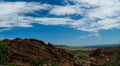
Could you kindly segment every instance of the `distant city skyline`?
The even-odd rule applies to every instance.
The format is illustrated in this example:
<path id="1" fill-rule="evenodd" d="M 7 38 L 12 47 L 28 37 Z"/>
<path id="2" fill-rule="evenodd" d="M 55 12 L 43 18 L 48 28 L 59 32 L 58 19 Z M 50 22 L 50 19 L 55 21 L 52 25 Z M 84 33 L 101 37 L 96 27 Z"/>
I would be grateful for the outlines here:
<path id="1" fill-rule="evenodd" d="M 1 40 L 7 38 L 13 39 L 16 38 L 33 38 L 45 41 L 47 43 L 49 42 L 55 44 L 63 44 L 71 46 L 81 46 L 96 45 L 113 44 L 120 43 L 120 1 L 118 0 L 0 0 L 0 38 Z"/>

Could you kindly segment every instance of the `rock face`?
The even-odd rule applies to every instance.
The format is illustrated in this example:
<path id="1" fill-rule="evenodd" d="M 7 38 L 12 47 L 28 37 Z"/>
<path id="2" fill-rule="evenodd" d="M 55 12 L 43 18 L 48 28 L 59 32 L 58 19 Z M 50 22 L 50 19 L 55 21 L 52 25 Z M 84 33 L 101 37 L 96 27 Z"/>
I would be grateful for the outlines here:
<path id="1" fill-rule="evenodd" d="M 61 66 L 82 66 L 78 63 L 79 64 L 75 63 L 73 56 L 73 55 L 62 49 L 59 49 L 55 47 L 51 44 L 50 43 L 46 44 L 42 41 L 34 39 L 20 39 L 19 38 L 12 40 L 10 40 L 6 39 L 2 41 L 5 42 L 10 46 L 10 52 L 11 62 L 17 65 L 18 66 L 29 66 L 30 60 L 33 58 L 35 58 L 39 60 L 48 60 L 61 64 Z"/>
<path id="2" fill-rule="evenodd" d="M 109 61 L 109 57 L 112 55 L 111 52 L 106 51 L 108 52 L 106 52 L 101 49 L 97 49 L 91 53 L 89 58 L 87 59 L 91 62 L 91 66 L 102 66 L 107 62 Z"/>

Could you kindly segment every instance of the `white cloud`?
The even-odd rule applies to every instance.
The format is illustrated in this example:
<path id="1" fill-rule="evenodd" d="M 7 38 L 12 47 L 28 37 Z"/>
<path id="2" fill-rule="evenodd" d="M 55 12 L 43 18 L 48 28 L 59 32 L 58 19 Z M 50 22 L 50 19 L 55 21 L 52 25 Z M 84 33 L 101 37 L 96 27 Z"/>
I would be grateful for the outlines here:
<path id="1" fill-rule="evenodd" d="M 1 32 L 8 30 L 11 30 L 11 28 L 6 28 L 1 30 L 0 31 Z"/>
<path id="2" fill-rule="evenodd" d="M 86 39 L 88 37 L 83 36 L 78 38 L 82 39 Z"/>
<path id="3" fill-rule="evenodd" d="M 34 2 L 1 2 L 0 5 L 0 27 L 32 27 L 32 24 L 35 23 L 47 25 L 66 25 L 70 27 L 75 28 L 75 29 L 85 31 L 98 33 L 101 30 L 107 30 L 116 28 L 119 29 L 120 27 L 120 0 L 68 0 L 74 3 L 75 4 L 71 4 L 73 5 L 68 4 L 64 6 L 56 5 L 42 4 Z M 40 11 L 43 10 L 47 10 L 49 11 L 48 15 L 55 15 L 58 17 L 42 17 L 26 16 L 23 14 L 31 13 L 35 13 L 36 11 Z M 81 15 L 82 17 L 82 18 L 77 20 L 71 19 L 69 15 Z M 62 18 L 58 16 L 67 16 L 63 18 Z M 97 34 L 96 36 L 98 36 Z"/>
<path id="4" fill-rule="evenodd" d="M 54 6 L 52 10 L 51 9 L 50 14 L 59 15 L 57 16 L 62 15 L 67 15 L 78 14 L 82 14 L 82 10 L 80 10 L 78 6 L 74 5 L 73 6 L 71 5 L 67 5 L 65 6 Z"/>
<path id="5" fill-rule="evenodd" d="M 70 25 L 73 21 L 74 23 L 74 20 L 67 18 L 35 18 L 36 23 L 47 25 Z"/>
<path id="6" fill-rule="evenodd" d="M 118 0 L 71 0 L 69 1 L 74 2 L 74 5 L 58 6 L 53 8 L 50 13 L 54 14 L 55 15 L 68 15 L 77 14 L 83 16 L 83 18 L 78 20 L 77 20 L 71 24 L 71 27 L 75 28 L 79 30 L 87 31 L 92 32 L 99 32 L 101 30 L 107 30 L 115 28 L 119 28 L 120 26 L 120 1 Z M 76 6 L 78 7 L 75 7 Z"/>
<path id="7" fill-rule="evenodd" d="M 41 4 L 34 2 L 1 2 L 0 5 L 0 16 L 10 15 L 14 15 L 15 14 L 16 15 L 26 13 L 37 11 L 37 10 L 48 9 L 50 5 L 46 4 Z"/>
<path id="8" fill-rule="evenodd" d="M 93 5 L 99 4 L 101 1 L 102 0 L 69 0 L 72 1 L 76 3 L 88 4 Z"/>
<path id="9" fill-rule="evenodd" d="M 89 38 L 85 36 L 81 36 L 79 37 L 75 40 L 79 40 Z"/>
<path id="10" fill-rule="evenodd" d="M 33 19 L 30 19 L 34 17 L 32 17 L 23 15 L 26 13 L 34 13 L 36 11 L 42 10 L 46 10 L 50 8 L 51 6 L 52 5 L 45 4 L 41 4 L 34 2 L 0 2 L 0 27 L 13 27 L 17 26 L 24 27 L 29 27 L 33 26 L 29 24 L 33 23 Z"/>
<path id="11" fill-rule="evenodd" d="M 94 32 L 97 32 L 101 30 L 107 30 L 115 28 L 119 28 L 120 26 L 120 12 L 119 14 L 120 10 L 120 1 L 118 0 L 78 0 L 74 1 L 76 4 L 77 5 L 86 7 L 86 4 L 92 7 L 89 9 L 85 9 L 84 13 L 83 11 L 84 14 L 82 19 L 80 19 L 80 23 L 81 21 L 85 22 L 84 27 L 78 27 L 79 25 L 76 27 L 76 24 L 75 26 L 77 29 L 82 30 Z M 81 2 L 82 4 L 82 5 L 80 4 Z M 81 10 L 81 7 L 80 8 Z"/>

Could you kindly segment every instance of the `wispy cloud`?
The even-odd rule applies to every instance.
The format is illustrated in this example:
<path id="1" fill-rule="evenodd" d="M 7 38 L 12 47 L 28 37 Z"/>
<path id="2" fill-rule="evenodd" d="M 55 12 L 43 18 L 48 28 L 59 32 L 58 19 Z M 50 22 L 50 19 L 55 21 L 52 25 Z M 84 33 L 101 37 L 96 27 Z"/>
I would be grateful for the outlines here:
<path id="1" fill-rule="evenodd" d="M 67 0 L 69 1 L 73 3 L 74 4 L 61 5 L 61 6 L 49 4 L 42 4 L 34 2 L 0 2 L 0 27 L 19 27 L 32 27 L 32 24 L 35 23 L 46 25 L 65 25 L 76 29 L 79 30 L 91 32 L 97 33 L 102 30 L 107 30 L 117 28 L 115 29 L 120 29 L 120 1 L 118 0 Z M 43 11 L 41 10 L 46 10 L 48 11 L 48 15 L 53 15 L 58 17 L 36 17 L 27 15 L 27 16 L 24 14 L 31 13 L 35 13 L 37 11 Z M 72 16 L 77 15 L 79 15 L 83 17 L 77 20 L 73 19 L 70 18 L 71 14 Z M 64 16 L 64 18 L 63 18 L 59 16 Z M 98 36 L 97 34 L 96 36 Z"/>
<path id="2" fill-rule="evenodd" d="M 78 38 L 82 39 L 86 39 L 88 37 L 83 36 Z"/>
<path id="3" fill-rule="evenodd" d="M 99 33 L 90 33 L 92 34 L 81 36 L 79 36 L 76 40 L 86 39 L 90 39 L 92 37 L 99 39 L 97 40 L 102 40 L 101 35 L 100 37 Z"/>
<path id="4" fill-rule="evenodd" d="M 6 28 L 1 30 L 0 31 L 1 32 L 8 30 L 11 30 L 11 28 Z"/>
<path id="5" fill-rule="evenodd" d="M 50 14 L 59 15 L 57 16 L 64 15 L 69 15 L 78 14 L 82 14 L 82 10 L 81 9 L 80 10 L 78 6 L 74 5 L 68 5 L 64 6 L 54 6 L 52 10 L 51 9 Z"/>
<path id="6" fill-rule="evenodd" d="M 50 8 L 50 5 L 46 4 L 42 4 L 34 2 L 0 2 L 0 27 L 29 27 L 33 26 L 31 25 L 33 22 L 33 17 L 23 15 L 29 13 L 34 13 L 36 11 L 42 10 L 46 10 Z"/>
<path id="7" fill-rule="evenodd" d="M 118 0 L 69 0 L 75 4 L 73 5 L 68 5 L 64 6 L 54 7 L 52 11 L 51 9 L 52 12 L 49 12 L 55 15 L 68 15 L 77 14 L 82 16 L 84 18 L 82 18 L 78 20 L 76 20 L 77 24 L 73 24 L 72 27 L 77 29 L 80 30 L 92 32 L 99 32 L 101 30 L 107 30 L 115 28 L 120 28 L 120 16 L 118 15 L 120 15 L 119 11 L 120 13 L 120 1 Z M 67 12 L 68 11 L 70 12 Z M 52 13 L 53 12 L 55 13 Z"/>
<path id="8" fill-rule="evenodd" d="M 88 37 L 84 36 L 79 36 L 81 37 L 76 38 L 76 40 L 86 39 Z"/>

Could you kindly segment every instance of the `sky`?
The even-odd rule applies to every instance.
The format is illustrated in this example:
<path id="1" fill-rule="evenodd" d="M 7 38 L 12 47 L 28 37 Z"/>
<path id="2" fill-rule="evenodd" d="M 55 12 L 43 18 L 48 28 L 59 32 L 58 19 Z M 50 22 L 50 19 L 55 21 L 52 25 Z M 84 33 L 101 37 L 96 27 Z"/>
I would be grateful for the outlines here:
<path id="1" fill-rule="evenodd" d="M 120 43 L 120 0 L 1 0 L 0 3 L 0 38 L 1 40 L 7 38 L 11 39 L 18 38 L 33 38 L 45 41 L 46 43 L 50 42 L 50 43 L 59 45 L 60 44 L 64 45 L 77 46 L 99 45 L 111 44 L 115 44 Z"/>

